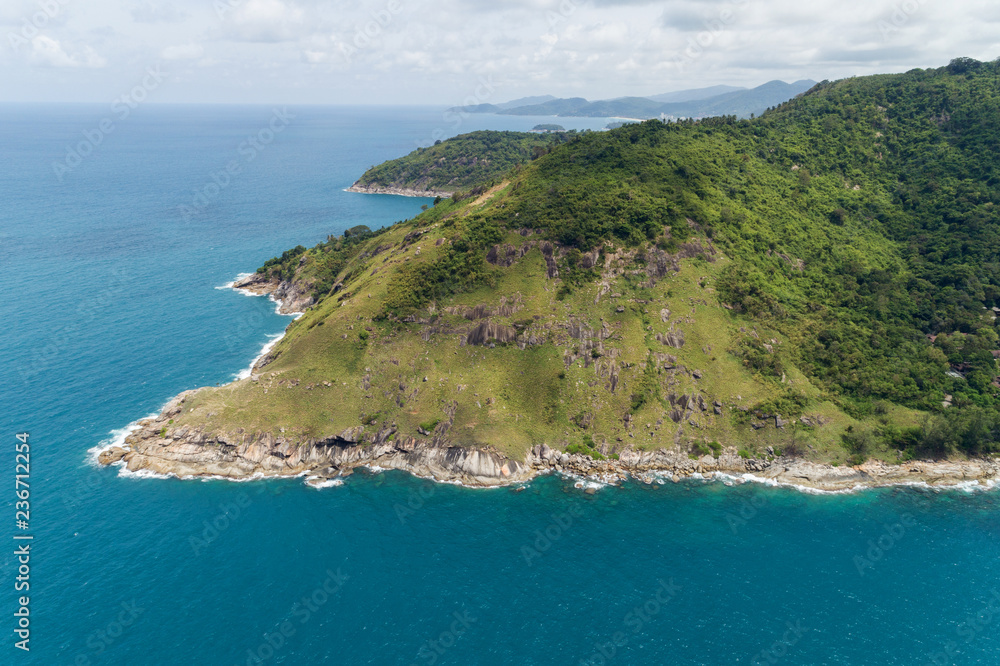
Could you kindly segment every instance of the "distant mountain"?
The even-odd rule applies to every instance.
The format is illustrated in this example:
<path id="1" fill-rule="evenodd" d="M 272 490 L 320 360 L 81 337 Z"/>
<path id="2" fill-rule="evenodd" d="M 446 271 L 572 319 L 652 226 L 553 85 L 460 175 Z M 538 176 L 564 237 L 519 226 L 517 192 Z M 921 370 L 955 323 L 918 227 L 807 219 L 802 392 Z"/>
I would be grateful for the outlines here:
<path id="1" fill-rule="evenodd" d="M 498 112 L 506 115 L 573 116 L 587 115 L 578 112 L 591 104 L 587 99 L 580 98 L 555 99 L 543 103 L 510 108 Z"/>
<path id="2" fill-rule="evenodd" d="M 703 117 L 733 115 L 743 118 L 763 113 L 766 109 L 783 103 L 815 86 L 817 82 L 810 80 L 801 80 L 790 84 L 775 80 L 752 89 L 732 92 L 701 100 L 663 105 L 660 113 L 677 117 Z"/>
<path id="3" fill-rule="evenodd" d="M 649 99 L 657 102 L 666 103 L 671 103 L 686 102 L 703 99 L 733 92 L 747 90 L 747 88 L 734 86 L 722 85 L 718 85 L 704 88 L 683 90 L 655 95 L 646 97 Z"/>
<path id="4" fill-rule="evenodd" d="M 540 96 L 534 96 L 524 97 L 495 105 L 501 109 L 507 109 L 544 103 L 556 99 L 556 97 L 549 95 L 542 95 Z"/>
<path id="5" fill-rule="evenodd" d="M 508 115 L 540 115 L 599 117 L 609 117 L 618 116 L 632 118 L 650 118 L 659 116 L 662 104 L 642 97 L 627 97 L 613 100 L 590 102 L 583 98 L 557 99 L 542 104 L 509 109 L 499 112 Z"/>
<path id="6" fill-rule="evenodd" d="M 817 83 L 808 79 L 790 83 L 775 80 L 752 89 L 725 86 L 679 91 L 655 96 L 660 99 L 641 97 L 627 97 L 592 102 L 582 97 L 566 98 L 541 97 L 547 101 L 517 106 L 519 99 L 500 105 L 485 104 L 451 109 L 468 113 L 496 113 L 506 115 L 533 116 L 617 117 L 643 119 L 659 117 L 663 115 L 680 118 L 689 117 L 697 118 L 715 116 L 733 115 L 743 118 L 763 113 L 766 109 L 781 104 L 813 87 Z M 664 99 L 674 99 L 668 103 Z"/>

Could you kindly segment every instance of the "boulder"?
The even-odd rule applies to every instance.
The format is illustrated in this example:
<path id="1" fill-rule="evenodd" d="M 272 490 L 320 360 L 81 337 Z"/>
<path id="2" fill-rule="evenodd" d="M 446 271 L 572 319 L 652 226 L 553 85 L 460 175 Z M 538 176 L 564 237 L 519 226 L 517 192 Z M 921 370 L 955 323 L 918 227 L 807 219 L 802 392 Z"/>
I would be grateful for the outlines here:
<path id="1" fill-rule="evenodd" d="M 101 452 L 98 457 L 99 464 L 108 465 L 121 461 L 127 453 L 125 449 L 116 446 Z"/>

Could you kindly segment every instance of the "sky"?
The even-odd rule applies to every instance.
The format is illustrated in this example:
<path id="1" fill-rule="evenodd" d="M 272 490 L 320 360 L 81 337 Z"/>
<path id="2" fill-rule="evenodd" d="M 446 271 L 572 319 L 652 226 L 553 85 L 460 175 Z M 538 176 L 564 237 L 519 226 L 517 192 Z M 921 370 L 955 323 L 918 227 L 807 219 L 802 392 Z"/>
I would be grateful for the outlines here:
<path id="1" fill-rule="evenodd" d="M 658 93 L 723 84 L 753 87 L 771 80 L 827 79 L 941 66 L 962 55 L 988 61 L 1000 57 L 1000 4 L 987 0 L 870 0 L 659 0 L 359 0 L 1 0 L 0 5 L 0 102 L 111 102 L 124 96 L 165 103 L 431 104 L 444 106 L 501 102 L 527 95 L 583 96 L 591 100 Z"/>

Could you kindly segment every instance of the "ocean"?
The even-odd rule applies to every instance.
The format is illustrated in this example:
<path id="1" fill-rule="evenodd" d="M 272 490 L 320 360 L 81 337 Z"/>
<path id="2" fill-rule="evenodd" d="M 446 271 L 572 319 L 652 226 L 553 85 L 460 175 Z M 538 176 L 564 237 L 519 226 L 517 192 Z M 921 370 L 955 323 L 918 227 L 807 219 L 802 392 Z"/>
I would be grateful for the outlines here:
<path id="1" fill-rule="evenodd" d="M 3 276 L 0 441 L 5 442 L 3 535 L 1 664 L 464 664 L 1000 664 L 1000 506 L 998 490 L 934 490 L 912 487 L 829 495 L 719 480 L 609 487 L 587 496 L 570 478 L 542 477 L 521 488 L 483 490 L 436 484 L 395 472 L 358 472 L 339 485 L 316 490 L 298 479 L 238 482 L 142 478 L 95 466 L 93 452 L 182 390 L 231 381 L 290 322 L 267 299 L 246 297 L 224 286 L 295 244 L 311 245 L 359 223 L 377 227 L 417 215 L 427 200 L 343 192 L 367 168 L 433 139 L 478 129 L 528 129 L 545 119 L 485 115 L 457 120 L 429 107 L 142 106 L 125 118 L 102 106 L 0 105 L 0 266 Z M 16 435 L 27 432 L 30 449 L 30 516 L 25 530 L 16 526 Z M 22 596 L 27 596 L 28 651 L 17 648 Z M 567 128 L 600 129 L 608 119 L 559 119 Z"/>

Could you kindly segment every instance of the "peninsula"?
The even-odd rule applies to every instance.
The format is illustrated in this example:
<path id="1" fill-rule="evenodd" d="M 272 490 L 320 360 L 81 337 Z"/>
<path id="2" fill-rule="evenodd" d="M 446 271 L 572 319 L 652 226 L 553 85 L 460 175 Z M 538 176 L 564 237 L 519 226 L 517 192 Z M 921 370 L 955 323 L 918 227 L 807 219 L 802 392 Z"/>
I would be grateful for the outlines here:
<path id="1" fill-rule="evenodd" d="M 304 313 L 244 380 L 183 393 L 100 460 L 151 472 L 238 478 L 308 474 L 323 480 L 369 464 L 472 485 L 510 484 L 549 470 L 614 479 L 725 473 L 831 490 L 897 483 L 991 483 L 1000 469 L 994 455 L 1000 435 L 997 318 L 1000 306 L 1000 176 L 995 158 L 1000 128 L 1000 64 L 962 58 L 942 68 L 826 82 L 752 120 L 729 116 L 671 123 L 649 120 L 606 132 L 530 135 L 530 141 L 554 141 L 542 149 L 499 154 L 506 142 L 478 132 L 422 150 L 420 174 L 376 166 L 359 184 L 417 183 L 423 191 L 453 192 L 417 217 L 377 231 L 359 226 L 312 248 L 297 247 L 269 261 L 239 286 L 270 294 Z M 457 181 L 451 166 L 435 175 L 440 158 L 475 160 L 467 180 Z"/>

